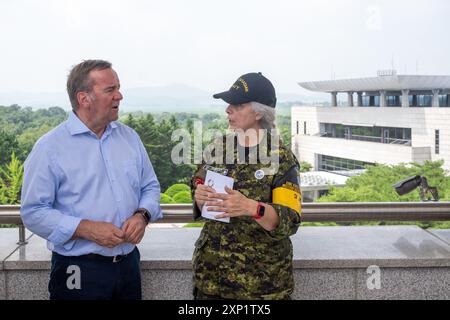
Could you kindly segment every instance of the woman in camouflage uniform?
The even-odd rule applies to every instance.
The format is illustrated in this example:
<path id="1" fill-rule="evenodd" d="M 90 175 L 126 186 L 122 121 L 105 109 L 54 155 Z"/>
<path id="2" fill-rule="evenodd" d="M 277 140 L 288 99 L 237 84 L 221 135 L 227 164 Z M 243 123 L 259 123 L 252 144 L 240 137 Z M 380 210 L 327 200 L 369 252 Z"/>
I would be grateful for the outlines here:
<path id="1" fill-rule="evenodd" d="M 293 153 L 280 142 L 278 146 L 271 133 L 274 128 L 276 96 L 271 82 L 259 73 L 250 73 L 240 77 L 232 86 L 229 91 L 214 95 L 230 104 L 226 110 L 229 122 L 229 128 L 236 132 L 232 136 L 233 149 L 227 149 L 231 136 L 224 136 L 221 150 L 230 150 L 234 153 L 231 162 L 225 153 L 219 162 L 216 153 L 213 161 L 201 164 L 192 179 L 191 184 L 194 201 L 194 217 L 199 218 L 204 205 L 209 211 L 220 212 L 215 218 L 231 218 L 229 223 L 207 219 L 195 247 L 193 258 L 194 284 L 194 299 L 289 299 L 294 287 L 292 262 L 293 256 L 292 244 L 289 237 L 297 232 L 301 219 L 301 194 L 299 186 L 299 165 Z M 218 172 L 234 179 L 233 189 L 225 188 L 226 194 L 216 193 L 214 189 L 204 184 L 207 170 Z M 270 159 L 277 159 L 279 163 L 262 164 L 262 157 L 267 151 Z M 244 134 L 251 131 L 259 133 L 252 137 Z M 242 150 L 245 155 L 245 164 L 239 154 Z M 264 147 L 263 142 L 268 136 L 272 137 Z M 258 148 L 259 155 L 252 157 Z M 266 129 L 265 133 L 259 129 Z"/>

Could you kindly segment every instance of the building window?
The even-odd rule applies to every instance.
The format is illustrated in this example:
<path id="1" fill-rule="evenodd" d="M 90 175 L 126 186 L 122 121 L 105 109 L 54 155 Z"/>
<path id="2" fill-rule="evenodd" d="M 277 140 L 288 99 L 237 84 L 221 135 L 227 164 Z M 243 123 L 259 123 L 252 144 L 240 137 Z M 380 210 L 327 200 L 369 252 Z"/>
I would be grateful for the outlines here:
<path id="1" fill-rule="evenodd" d="M 448 107 L 450 106 L 449 101 L 449 95 L 440 95 L 439 98 L 439 106 L 442 107 Z"/>
<path id="2" fill-rule="evenodd" d="M 413 95 L 409 97 L 409 102 L 411 107 L 431 107 L 432 105 L 433 96 L 431 95 Z"/>
<path id="3" fill-rule="evenodd" d="M 306 123 L 307 122 L 304 122 L 304 134 L 305 136 L 307 132 Z"/>
<path id="4" fill-rule="evenodd" d="M 365 165 L 375 165 L 372 163 L 366 162 L 350 159 L 341 158 L 324 155 L 319 155 L 319 170 L 328 171 L 341 171 L 358 170 L 365 169 Z"/>
<path id="5" fill-rule="evenodd" d="M 363 95 L 362 98 L 362 106 L 367 107 L 379 107 L 380 105 L 380 98 L 379 96 L 367 95 Z"/>
<path id="6" fill-rule="evenodd" d="M 400 96 L 398 95 L 389 95 L 387 96 L 386 97 L 386 106 L 398 107 L 401 106 Z"/>
<path id="7" fill-rule="evenodd" d="M 298 136 L 299 132 L 299 121 L 296 121 L 296 133 Z"/>
<path id="8" fill-rule="evenodd" d="M 411 128 L 380 127 L 346 126 L 340 124 L 320 123 L 320 137 L 340 138 L 344 139 L 365 141 L 390 144 L 396 144 L 410 146 L 411 144 Z"/>
<path id="9" fill-rule="evenodd" d="M 440 142 L 439 130 L 435 130 L 435 154 L 439 154 Z"/>

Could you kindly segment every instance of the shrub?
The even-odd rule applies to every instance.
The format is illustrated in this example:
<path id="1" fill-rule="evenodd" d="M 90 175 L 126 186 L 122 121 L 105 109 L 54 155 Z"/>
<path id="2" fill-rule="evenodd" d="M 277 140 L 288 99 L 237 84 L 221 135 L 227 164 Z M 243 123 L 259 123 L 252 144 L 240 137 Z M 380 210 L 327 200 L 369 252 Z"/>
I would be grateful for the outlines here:
<path id="1" fill-rule="evenodd" d="M 183 191 L 187 191 L 190 192 L 190 188 L 188 185 L 184 184 L 175 184 L 171 186 L 165 191 L 165 194 L 173 198 L 176 194 Z"/>
<path id="2" fill-rule="evenodd" d="M 161 193 L 160 203 L 163 204 L 171 204 L 175 203 L 174 199 L 171 197 L 163 193 Z"/>
<path id="3" fill-rule="evenodd" d="M 189 191 L 180 191 L 182 192 L 178 192 L 173 198 L 176 204 L 177 203 L 181 204 L 190 203 L 188 204 L 192 203 L 191 192 Z"/>

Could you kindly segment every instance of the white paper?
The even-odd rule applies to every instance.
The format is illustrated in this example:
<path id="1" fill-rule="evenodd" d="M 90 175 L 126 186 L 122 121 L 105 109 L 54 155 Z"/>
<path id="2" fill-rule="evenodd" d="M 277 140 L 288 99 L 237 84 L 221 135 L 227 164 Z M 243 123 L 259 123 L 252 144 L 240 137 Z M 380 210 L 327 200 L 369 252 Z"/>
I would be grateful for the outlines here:
<path id="1" fill-rule="evenodd" d="M 206 176 L 204 181 L 205 185 L 212 187 L 217 193 L 221 193 L 226 194 L 225 187 L 226 186 L 231 189 L 233 188 L 234 179 L 209 170 L 207 170 Z M 231 221 L 229 217 L 217 219 L 213 216 L 224 213 L 225 212 L 208 211 L 205 204 L 202 209 L 202 217 L 209 219 L 220 221 L 228 223 Z"/>

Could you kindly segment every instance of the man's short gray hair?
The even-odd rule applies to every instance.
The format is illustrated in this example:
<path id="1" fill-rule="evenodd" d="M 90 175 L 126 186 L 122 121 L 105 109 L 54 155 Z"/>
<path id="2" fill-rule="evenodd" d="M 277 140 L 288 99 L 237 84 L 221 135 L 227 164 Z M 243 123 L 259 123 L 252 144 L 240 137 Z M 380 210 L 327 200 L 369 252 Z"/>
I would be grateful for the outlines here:
<path id="1" fill-rule="evenodd" d="M 77 98 L 77 93 L 82 91 L 89 92 L 92 90 L 94 83 L 90 76 L 90 72 L 94 70 L 102 70 L 111 68 L 113 66 L 110 62 L 103 60 L 85 60 L 72 68 L 69 74 L 67 82 L 67 90 L 72 107 L 72 109 L 76 111 L 79 106 Z"/>
<path id="2" fill-rule="evenodd" d="M 252 101 L 251 103 L 250 103 L 254 112 L 262 116 L 263 117 L 259 120 L 262 128 L 267 130 L 271 130 L 276 128 L 276 124 L 275 123 L 276 117 L 275 108 L 270 107 L 261 103 Z"/>

